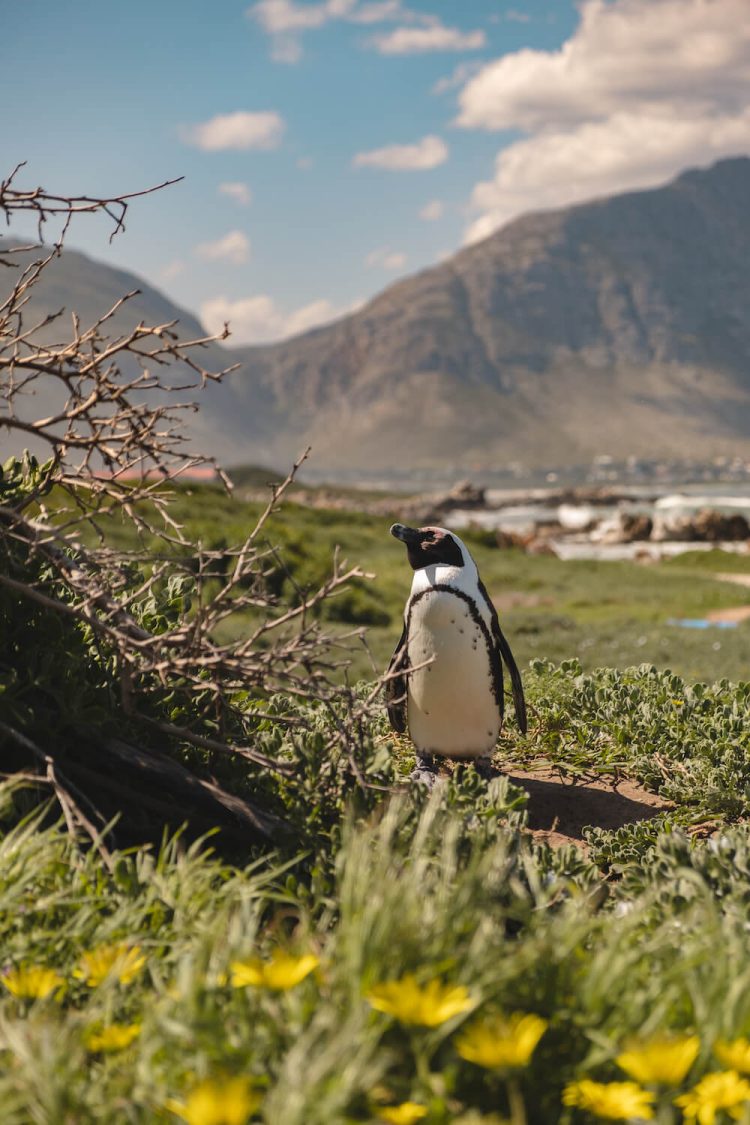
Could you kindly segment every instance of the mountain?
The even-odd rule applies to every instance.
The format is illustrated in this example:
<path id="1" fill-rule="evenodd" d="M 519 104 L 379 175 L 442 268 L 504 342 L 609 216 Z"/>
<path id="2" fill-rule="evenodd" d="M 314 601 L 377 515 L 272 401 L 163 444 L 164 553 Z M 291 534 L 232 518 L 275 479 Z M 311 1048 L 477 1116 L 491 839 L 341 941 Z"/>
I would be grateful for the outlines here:
<path id="1" fill-rule="evenodd" d="M 708 456 L 731 450 L 750 453 L 750 159 L 738 158 L 684 174 L 664 188 L 630 193 L 561 210 L 524 216 L 444 263 L 394 285 L 356 313 L 332 325 L 270 347 L 237 350 L 244 361 L 237 392 L 249 402 L 261 393 L 274 404 L 273 428 L 287 457 L 304 440 L 311 440 L 320 459 L 335 469 L 355 464 L 382 469 L 390 465 L 474 467 L 516 460 L 529 464 L 586 462 L 595 454 L 658 456 Z"/>
<path id="2" fill-rule="evenodd" d="M 225 458 L 285 464 L 307 443 L 313 444 L 313 468 L 319 472 L 385 472 L 390 468 L 459 471 L 518 461 L 530 466 L 588 462 L 592 456 L 709 457 L 721 453 L 750 453 L 750 159 L 741 157 L 683 174 L 665 187 L 620 195 L 556 211 L 526 215 L 437 266 L 392 285 L 360 310 L 334 323 L 272 346 L 214 349 L 217 360 L 241 363 L 224 387 L 213 390 L 202 413 L 203 437 Z M 120 293 L 135 280 L 67 250 L 58 264 L 60 293 L 67 307 L 100 304 L 106 278 Z M 188 335 L 196 330 L 195 321 L 142 284 L 145 319 L 180 318 Z"/>

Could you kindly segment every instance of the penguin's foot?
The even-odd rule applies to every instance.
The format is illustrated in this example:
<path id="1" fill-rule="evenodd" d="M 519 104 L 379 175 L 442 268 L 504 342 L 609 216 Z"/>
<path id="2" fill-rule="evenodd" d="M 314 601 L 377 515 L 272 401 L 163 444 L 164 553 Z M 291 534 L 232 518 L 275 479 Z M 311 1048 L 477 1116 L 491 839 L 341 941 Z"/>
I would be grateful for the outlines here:
<path id="1" fill-rule="evenodd" d="M 489 782 L 498 776 L 498 772 L 493 763 L 491 756 L 474 758 L 474 767 L 478 775 L 484 780 Z"/>
<path id="2" fill-rule="evenodd" d="M 426 785 L 430 790 L 437 779 L 437 770 L 434 759 L 431 755 L 417 755 L 416 765 L 410 776 L 410 781 Z"/>

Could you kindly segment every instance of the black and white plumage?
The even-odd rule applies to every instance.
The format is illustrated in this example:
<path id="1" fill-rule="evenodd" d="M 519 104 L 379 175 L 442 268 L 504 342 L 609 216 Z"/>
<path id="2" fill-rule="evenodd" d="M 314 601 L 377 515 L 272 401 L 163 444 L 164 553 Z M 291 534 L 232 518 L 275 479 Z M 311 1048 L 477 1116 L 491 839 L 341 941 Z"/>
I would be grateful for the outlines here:
<path id="1" fill-rule="evenodd" d="M 386 687 L 387 711 L 392 728 L 399 733 L 409 732 L 421 764 L 421 773 L 429 769 L 432 755 L 463 759 L 488 760 L 494 749 L 504 714 L 503 661 L 509 671 L 517 721 L 522 733 L 526 732 L 526 710 L 521 676 L 499 624 L 498 617 L 468 549 L 458 537 L 446 529 L 431 527 L 415 529 L 394 523 L 390 533 L 405 544 L 414 575 L 410 596 L 406 605 L 403 631 L 389 666 Z"/>

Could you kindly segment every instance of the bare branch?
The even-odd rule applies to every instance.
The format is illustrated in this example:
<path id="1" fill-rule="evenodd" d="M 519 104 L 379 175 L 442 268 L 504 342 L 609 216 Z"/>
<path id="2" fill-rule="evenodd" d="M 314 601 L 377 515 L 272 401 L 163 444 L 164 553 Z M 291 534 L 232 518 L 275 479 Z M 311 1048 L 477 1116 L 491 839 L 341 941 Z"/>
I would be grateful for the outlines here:
<path id="1" fill-rule="evenodd" d="M 296 703 L 319 703 L 332 717 L 327 771 L 344 764 L 359 785 L 367 785 L 364 767 L 367 720 L 377 697 L 356 702 L 340 683 L 343 637 L 332 637 L 320 623 L 325 604 L 351 582 L 369 575 L 335 555 L 328 578 L 311 591 L 296 583 L 267 537 L 271 522 L 310 450 L 303 452 L 283 481 L 272 487 L 269 500 L 243 542 L 213 550 L 192 541 L 171 510 L 177 482 L 198 465 L 215 469 L 218 488 L 230 484 L 212 460 L 195 455 L 188 442 L 183 420 L 195 405 L 176 396 L 222 378 L 232 367 L 212 372 L 201 363 L 201 353 L 221 336 L 180 340 L 175 322 L 120 327 L 136 291 L 125 294 L 88 325 L 73 312 L 65 339 L 60 313 L 32 317 L 34 291 L 57 256 L 73 216 L 100 212 L 112 219 L 112 237 L 123 229 L 129 201 L 174 183 L 107 198 L 56 195 L 39 188 L 21 190 L 17 185 L 21 164 L 0 185 L 0 209 L 9 221 L 15 213 L 34 213 L 40 230 L 53 215 L 63 220 L 60 240 L 31 261 L 9 261 L 16 248 L 0 252 L 0 261 L 17 269 L 10 292 L 0 305 L 0 429 L 48 447 L 49 459 L 42 467 L 31 457 L 8 464 L 0 493 L 0 592 L 20 598 L 29 613 L 54 615 L 115 672 L 119 737 L 84 735 L 98 746 L 96 761 L 52 747 L 45 753 L 27 732 L 0 725 L 0 732 L 31 754 L 42 780 L 55 794 L 71 833 L 82 833 L 103 848 L 94 812 L 96 780 L 109 800 L 142 801 L 165 815 L 175 807 L 157 787 L 176 785 L 190 810 L 204 817 L 209 805 L 233 824 L 272 838 L 284 829 L 280 818 L 264 806 L 271 779 L 292 778 L 295 766 L 282 753 L 266 754 L 259 732 L 271 725 L 290 739 L 303 735 L 311 721 Z M 228 793 L 210 774 L 233 761 L 246 785 L 266 794 L 254 801 Z M 107 540 L 113 517 L 121 517 L 143 548 L 117 551 Z M 117 759 L 129 768 L 128 779 L 110 776 L 99 760 Z M 42 417 L 31 408 L 40 389 L 53 404 Z M 284 577 L 285 597 L 272 593 L 272 577 Z M 281 710 L 272 697 L 283 691 L 289 706 Z M 227 641 L 227 621 L 243 622 Z"/>

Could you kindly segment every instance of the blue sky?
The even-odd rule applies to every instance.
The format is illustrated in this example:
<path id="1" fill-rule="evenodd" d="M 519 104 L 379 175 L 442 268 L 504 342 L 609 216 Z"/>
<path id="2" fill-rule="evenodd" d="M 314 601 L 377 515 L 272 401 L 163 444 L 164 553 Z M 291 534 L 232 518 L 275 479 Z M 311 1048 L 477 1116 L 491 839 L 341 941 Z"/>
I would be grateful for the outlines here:
<path id="1" fill-rule="evenodd" d="M 494 0 L 261 0 L 257 3 L 132 0 L 127 4 L 26 0 L 3 13 L 3 80 L 7 112 L 0 127 L 5 168 L 24 158 L 23 185 L 90 194 L 136 190 L 182 174 L 185 182 L 133 204 L 126 233 L 109 245 L 103 223 L 82 218 L 71 231 L 68 244 L 141 275 L 214 327 L 229 315 L 238 342 L 277 338 L 331 317 L 502 224 L 520 212 L 664 181 L 681 168 L 750 149 L 746 78 L 750 55 L 750 4 L 745 0 L 583 0 L 529 0 L 515 6 Z"/>

